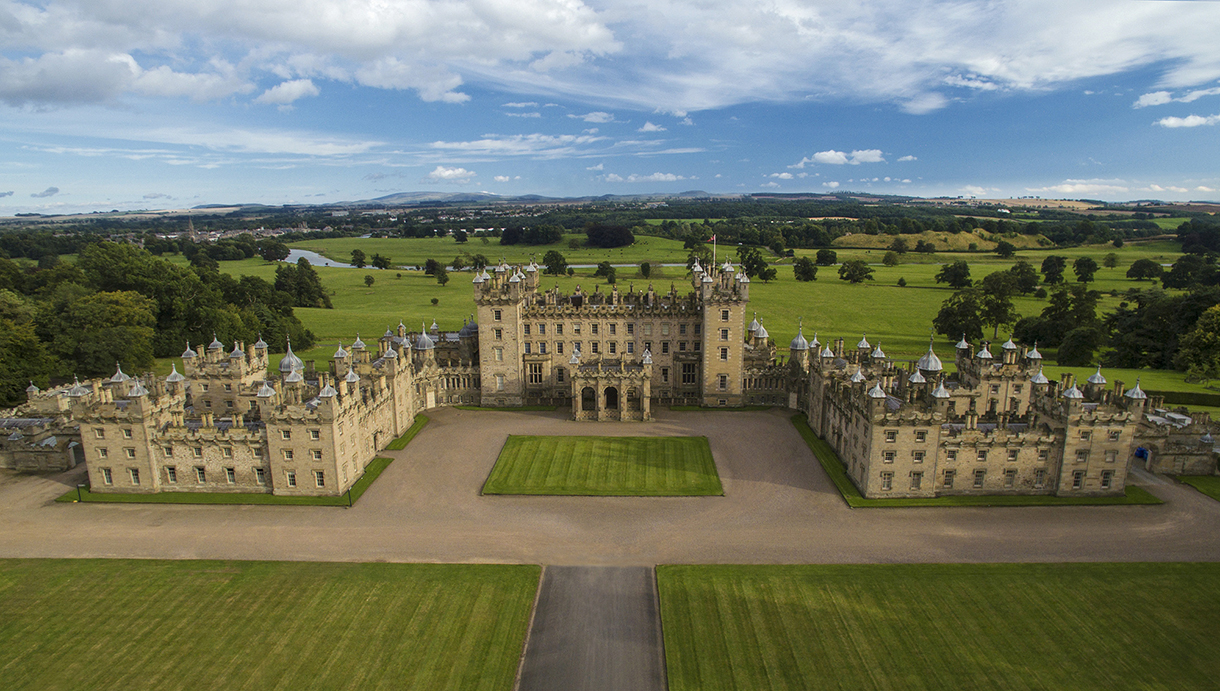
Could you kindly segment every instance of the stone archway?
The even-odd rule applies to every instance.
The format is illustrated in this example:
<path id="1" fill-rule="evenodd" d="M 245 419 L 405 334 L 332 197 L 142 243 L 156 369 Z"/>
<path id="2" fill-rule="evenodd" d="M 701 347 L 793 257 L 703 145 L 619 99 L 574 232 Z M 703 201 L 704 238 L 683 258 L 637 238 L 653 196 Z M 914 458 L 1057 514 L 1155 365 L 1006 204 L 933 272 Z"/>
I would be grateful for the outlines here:
<path id="1" fill-rule="evenodd" d="M 604 392 L 605 400 L 605 409 L 610 410 L 617 410 L 619 407 L 619 390 L 615 387 L 607 387 Z"/>
<path id="2" fill-rule="evenodd" d="M 583 387 L 581 394 L 581 409 L 585 411 L 596 411 L 596 394 L 594 388 L 590 387 Z"/>

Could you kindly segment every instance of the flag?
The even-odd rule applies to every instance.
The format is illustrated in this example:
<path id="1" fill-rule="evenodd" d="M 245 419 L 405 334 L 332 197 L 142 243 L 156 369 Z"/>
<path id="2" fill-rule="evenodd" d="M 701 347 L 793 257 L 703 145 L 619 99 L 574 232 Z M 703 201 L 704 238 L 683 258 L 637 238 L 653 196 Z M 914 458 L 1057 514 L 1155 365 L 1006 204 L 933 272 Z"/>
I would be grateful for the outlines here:
<path id="1" fill-rule="evenodd" d="M 715 242 L 716 241 L 716 237 L 714 234 L 710 239 L 709 241 L 711 241 Z"/>

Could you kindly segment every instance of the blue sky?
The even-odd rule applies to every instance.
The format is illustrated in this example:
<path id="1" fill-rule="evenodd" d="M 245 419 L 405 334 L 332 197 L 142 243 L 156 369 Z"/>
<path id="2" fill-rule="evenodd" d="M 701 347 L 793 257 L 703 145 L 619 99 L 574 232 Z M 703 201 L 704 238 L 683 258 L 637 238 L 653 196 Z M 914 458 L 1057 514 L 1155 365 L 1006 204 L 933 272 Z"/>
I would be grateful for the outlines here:
<path id="1" fill-rule="evenodd" d="M 936 1 L 905 0 L 728 2 L 703 0 L 0 0 L 0 213 L 182 208 L 207 203 L 321 203 L 424 190 L 565 196 L 704 190 L 717 193 L 854 191 L 922 195 L 1193 200 L 1220 200 L 1220 2 Z"/>

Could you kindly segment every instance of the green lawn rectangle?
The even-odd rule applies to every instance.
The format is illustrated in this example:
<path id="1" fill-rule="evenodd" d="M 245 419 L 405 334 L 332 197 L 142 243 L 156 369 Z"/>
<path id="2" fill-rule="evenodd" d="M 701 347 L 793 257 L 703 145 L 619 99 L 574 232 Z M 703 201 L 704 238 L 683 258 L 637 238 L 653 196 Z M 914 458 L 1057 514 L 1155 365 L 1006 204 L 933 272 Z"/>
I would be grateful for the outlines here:
<path id="1" fill-rule="evenodd" d="M 510 434 L 483 489 L 483 494 L 662 496 L 723 495 L 723 490 L 706 437 L 519 436 Z"/>
<path id="2" fill-rule="evenodd" d="M 1169 563 L 1165 564 L 1044 564 L 805 566 L 658 566 L 657 575 L 669 691 L 852 689 L 1068 689 L 1078 690 L 1215 688 L 1220 673 L 1220 655 L 1215 654 L 1215 632 L 1220 626 L 1220 599 L 1199 594 L 1220 591 L 1220 564 Z"/>
<path id="3" fill-rule="evenodd" d="M 7 691 L 62 689 L 157 689 L 161 691 L 208 689 L 322 689 L 329 690 L 398 689 L 509 690 L 513 685 L 540 574 L 539 566 L 119 560 L 0 560 L 0 666 Z"/>
<path id="4" fill-rule="evenodd" d="M 430 420 L 426 415 L 420 414 L 416 416 L 412 425 L 404 434 L 387 445 L 386 450 L 403 450 L 407 445 L 423 428 Z"/>
<path id="5" fill-rule="evenodd" d="M 370 462 L 361 478 L 353 485 L 350 491 L 338 496 L 283 496 L 266 493 L 163 492 L 143 494 L 119 493 L 94 493 L 85 488 L 71 490 L 57 498 L 55 502 L 66 503 L 83 502 L 106 503 L 191 504 L 266 505 L 348 506 L 354 504 L 394 459 L 384 457 L 376 457 Z"/>
<path id="6" fill-rule="evenodd" d="M 1178 481 L 1191 486 L 1200 492 L 1220 502 L 1220 476 L 1190 475 L 1183 475 L 1176 478 Z"/>
<path id="7" fill-rule="evenodd" d="M 955 506 L 1069 506 L 1078 505 L 1154 505 L 1164 503 L 1142 488 L 1132 484 L 1127 485 L 1123 496 L 1070 497 L 1046 495 L 961 495 L 920 498 L 869 499 L 864 497 L 848 476 L 842 462 L 827 442 L 813 433 L 803 414 L 796 414 L 790 419 L 804 440 L 849 506 L 853 508 L 946 507 Z"/>

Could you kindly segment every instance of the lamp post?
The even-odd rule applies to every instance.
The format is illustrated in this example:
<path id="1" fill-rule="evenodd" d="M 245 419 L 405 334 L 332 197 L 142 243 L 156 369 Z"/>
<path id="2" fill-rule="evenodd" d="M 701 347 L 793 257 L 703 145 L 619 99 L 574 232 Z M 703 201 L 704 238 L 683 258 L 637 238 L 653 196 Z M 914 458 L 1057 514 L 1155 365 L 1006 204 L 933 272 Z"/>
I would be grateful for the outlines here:
<path id="1" fill-rule="evenodd" d="M 76 487 L 78 498 L 78 503 L 82 501 L 82 494 L 81 489 L 86 486 L 82 484 L 77 484 Z"/>

